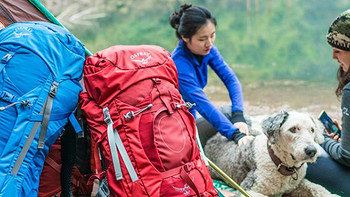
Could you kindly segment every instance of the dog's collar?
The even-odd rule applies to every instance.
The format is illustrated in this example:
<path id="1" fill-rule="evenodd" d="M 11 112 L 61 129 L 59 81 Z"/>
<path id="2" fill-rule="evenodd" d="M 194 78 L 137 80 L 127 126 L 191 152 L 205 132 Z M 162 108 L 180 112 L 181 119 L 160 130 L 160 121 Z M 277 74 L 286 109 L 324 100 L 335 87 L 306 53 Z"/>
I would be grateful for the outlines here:
<path id="1" fill-rule="evenodd" d="M 274 152 L 269 144 L 267 142 L 267 147 L 270 157 L 274 163 L 277 167 L 278 170 L 281 174 L 285 176 L 292 176 L 293 180 L 294 179 L 298 179 L 298 177 L 297 170 L 298 170 L 302 167 L 304 163 L 298 167 L 290 167 L 283 163 L 274 153 Z M 296 175 L 294 176 L 291 175 Z"/>

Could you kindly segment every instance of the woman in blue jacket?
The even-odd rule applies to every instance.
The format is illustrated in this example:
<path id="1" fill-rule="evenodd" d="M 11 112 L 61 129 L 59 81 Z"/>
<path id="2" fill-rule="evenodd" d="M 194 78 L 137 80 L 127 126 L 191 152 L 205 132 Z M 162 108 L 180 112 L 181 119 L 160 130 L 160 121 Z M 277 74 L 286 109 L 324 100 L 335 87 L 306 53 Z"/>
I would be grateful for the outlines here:
<path id="1" fill-rule="evenodd" d="M 224 136 L 235 141 L 238 145 L 245 144 L 254 137 L 245 135 L 249 134 L 249 130 L 243 115 L 243 98 L 241 85 L 235 73 L 226 63 L 218 50 L 213 44 L 215 40 L 216 20 L 208 9 L 200 6 L 194 6 L 187 4 L 183 4 L 179 11 L 174 12 L 170 17 L 170 24 L 176 31 L 176 35 L 179 40 L 178 46 L 172 51 L 172 57 L 176 65 L 178 71 L 179 85 L 180 92 L 186 102 L 197 104 L 189 110 L 196 118 L 196 110 L 203 117 L 218 131 Z M 207 84 L 208 70 L 208 64 L 220 78 L 226 86 L 228 90 L 232 104 L 231 113 L 231 121 L 218 109 L 209 101 L 203 89 Z"/>

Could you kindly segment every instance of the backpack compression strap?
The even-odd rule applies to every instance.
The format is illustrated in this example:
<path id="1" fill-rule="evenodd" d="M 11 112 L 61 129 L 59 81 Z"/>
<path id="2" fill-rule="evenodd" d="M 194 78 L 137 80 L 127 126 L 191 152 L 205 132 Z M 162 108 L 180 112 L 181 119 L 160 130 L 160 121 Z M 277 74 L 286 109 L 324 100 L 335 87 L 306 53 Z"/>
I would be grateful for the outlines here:
<path id="1" fill-rule="evenodd" d="M 44 148 L 44 142 L 49 121 L 52 107 L 53 99 L 56 95 L 58 86 L 58 82 L 54 81 L 51 86 L 50 90 L 49 95 L 46 100 L 45 103 L 40 112 L 40 114 L 43 114 L 43 118 L 42 122 L 35 122 L 29 135 L 18 157 L 12 170 L 11 169 L 11 174 L 15 175 L 17 174 L 22 163 L 25 157 L 39 128 L 40 124 L 42 124 L 38 144 L 38 149 L 40 149 Z"/>
<path id="2" fill-rule="evenodd" d="M 43 149 L 44 147 L 46 134 L 51 113 L 52 108 L 53 100 L 56 95 L 58 87 L 58 82 L 54 81 L 53 82 L 50 89 L 49 95 L 46 100 L 44 107 L 43 115 L 42 126 L 40 132 L 40 134 L 38 144 L 38 149 Z"/>
<path id="3" fill-rule="evenodd" d="M 110 116 L 109 112 L 108 107 L 104 107 L 106 108 L 103 108 L 104 121 L 106 122 L 107 126 L 107 133 L 109 144 L 110 147 L 113 164 L 115 171 L 117 180 L 121 180 L 123 178 L 119 160 L 118 155 L 117 149 L 118 149 L 123 161 L 124 161 L 126 167 L 133 182 L 134 182 L 139 179 L 138 178 L 138 177 L 133 166 L 124 146 L 120 137 L 116 129 L 113 130 L 113 122 Z"/>

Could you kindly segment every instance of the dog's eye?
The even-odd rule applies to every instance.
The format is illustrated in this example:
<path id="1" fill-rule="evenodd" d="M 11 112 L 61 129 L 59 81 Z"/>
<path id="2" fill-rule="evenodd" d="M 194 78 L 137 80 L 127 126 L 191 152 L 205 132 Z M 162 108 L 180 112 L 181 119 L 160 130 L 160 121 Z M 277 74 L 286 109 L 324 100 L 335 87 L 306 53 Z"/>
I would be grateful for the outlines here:
<path id="1" fill-rule="evenodd" d="M 293 127 L 289 129 L 290 132 L 295 133 L 300 129 L 297 127 Z"/>
<path id="2" fill-rule="evenodd" d="M 311 128 L 311 132 L 314 133 L 315 129 L 313 128 Z"/>

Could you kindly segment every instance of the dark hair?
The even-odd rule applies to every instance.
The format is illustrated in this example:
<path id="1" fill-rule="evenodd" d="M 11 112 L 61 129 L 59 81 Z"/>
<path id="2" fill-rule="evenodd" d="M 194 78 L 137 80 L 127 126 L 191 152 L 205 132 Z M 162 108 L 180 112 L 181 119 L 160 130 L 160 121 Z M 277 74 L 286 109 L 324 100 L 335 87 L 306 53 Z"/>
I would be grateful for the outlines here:
<path id="1" fill-rule="evenodd" d="M 346 84 L 350 82 L 350 72 L 345 72 L 340 66 L 337 73 L 338 85 L 338 87 L 337 87 L 335 92 L 338 98 L 342 95 L 343 89 Z"/>
<path id="2" fill-rule="evenodd" d="M 194 6 L 190 4 L 183 4 L 180 8 L 180 10 L 175 12 L 171 14 L 170 19 L 169 17 L 170 24 L 176 31 L 176 35 L 178 39 L 179 39 L 183 38 L 180 36 L 191 39 L 194 34 L 196 33 L 199 28 L 206 24 L 209 19 L 215 26 L 217 25 L 216 20 L 209 10 L 207 8 L 200 6 Z"/>

